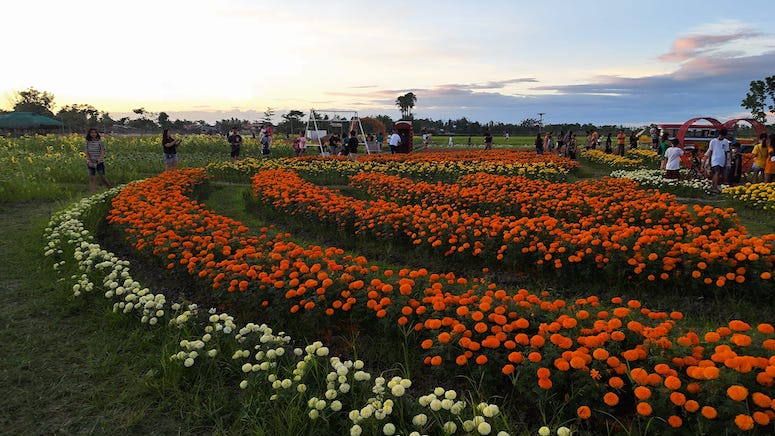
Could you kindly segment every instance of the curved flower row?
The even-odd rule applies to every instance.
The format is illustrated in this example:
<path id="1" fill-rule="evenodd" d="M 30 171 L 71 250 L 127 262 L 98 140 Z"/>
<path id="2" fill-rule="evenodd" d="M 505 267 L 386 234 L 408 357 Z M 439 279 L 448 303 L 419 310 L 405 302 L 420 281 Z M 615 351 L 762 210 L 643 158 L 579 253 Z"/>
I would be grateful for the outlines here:
<path id="1" fill-rule="evenodd" d="M 568 302 L 525 290 L 510 291 L 478 279 L 467 280 L 451 274 L 430 273 L 424 269 L 384 271 L 362 258 L 350 258 L 349 265 L 320 254 L 342 255 L 334 248 L 304 247 L 279 239 L 244 243 L 253 237 L 238 223 L 207 213 L 206 224 L 175 227 L 176 243 L 167 243 L 171 224 L 154 226 L 147 223 L 171 214 L 170 223 L 188 221 L 189 215 L 176 204 L 187 201 L 188 209 L 202 212 L 198 203 L 176 196 L 175 206 L 155 192 L 188 185 L 170 175 L 114 201 L 119 211 L 111 214 L 113 221 L 133 212 L 120 206 L 123 202 L 141 200 L 135 209 L 151 209 L 123 222 L 133 243 L 137 244 L 137 230 L 154 228 L 142 237 L 168 250 L 155 253 L 167 263 L 172 253 L 179 260 L 194 238 L 230 235 L 214 246 L 202 246 L 202 250 L 232 259 L 219 274 L 245 277 L 244 292 L 257 292 L 259 298 L 300 317 L 320 312 L 330 315 L 343 311 L 363 312 L 396 328 L 411 328 L 425 354 L 425 363 L 440 371 L 481 369 L 486 375 L 498 370 L 509 383 L 495 384 L 523 396 L 528 403 L 551 402 L 555 391 L 575 408 L 579 427 L 587 420 L 604 421 L 608 415 L 658 417 L 672 427 L 701 425 L 705 428 L 726 429 L 733 421 L 741 430 L 758 425 L 766 428 L 775 415 L 773 380 L 775 376 L 775 329 L 769 324 L 751 325 L 738 320 L 700 335 L 680 326 L 682 315 L 678 312 L 651 311 L 634 300 L 613 299 L 609 304 L 593 296 Z M 351 385 L 343 368 L 344 381 L 334 375 L 325 397 L 309 398 L 310 418 L 332 407 L 344 384 Z M 384 398 L 374 397 L 374 407 L 349 413 L 354 427 L 373 417 L 386 415 Z M 456 403 L 441 390 L 422 401 L 432 410 L 450 410 Z M 271 372 L 266 378 L 282 393 L 294 386 L 294 377 L 282 378 Z M 243 372 L 260 375 L 273 368 L 272 363 L 243 365 Z M 472 420 L 462 429 L 488 435 L 492 428 Z M 404 384 L 399 380 L 387 385 L 393 395 L 402 394 Z M 237 251 L 244 245 L 254 247 L 251 256 Z M 417 415 L 415 425 L 424 425 L 429 417 Z M 484 417 L 496 412 L 486 406 L 479 409 Z M 172 263 L 172 268 L 188 269 L 187 262 Z M 195 351 L 200 342 L 183 345 Z M 259 353 L 277 358 L 277 351 Z M 310 265 L 309 258 L 314 256 L 319 262 Z M 318 354 L 314 346 L 306 354 Z M 271 283 L 262 274 L 271 273 Z M 191 357 L 185 351 L 180 360 Z"/>
<path id="2" fill-rule="evenodd" d="M 720 224 L 733 218 L 730 211 L 696 206 L 694 211 L 698 216 L 696 223 L 665 222 L 651 227 L 631 225 L 627 222 L 593 225 L 585 228 L 575 220 L 565 222 L 552 216 L 518 217 L 471 212 L 440 201 L 430 204 L 418 203 L 403 205 L 381 199 L 374 201 L 358 200 L 305 181 L 292 172 L 283 170 L 259 172 L 253 179 L 254 190 L 261 200 L 291 215 L 307 216 L 353 230 L 357 234 L 366 234 L 385 239 L 399 236 L 411 244 L 428 248 L 465 264 L 476 258 L 488 266 L 497 265 L 499 270 L 519 270 L 527 263 L 576 278 L 590 270 L 600 270 L 609 281 L 642 277 L 650 281 L 680 280 L 690 276 L 698 286 L 715 284 L 718 288 L 737 283 L 769 290 L 773 279 L 775 234 L 759 238 L 746 236 L 744 228 L 730 227 Z M 609 210 L 596 210 L 594 215 L 607 214 Z M 360 176 L 359 183 L 364 184 L 368 178 Z M 409 180 L 402 180 L 401 186 L 410 184 Z"/>
<path id="3" fill-rule="evenodd" d="M 128 262 L 105 250 L 96 241 L 82 218 L 124 190 L 134 191 L 145 185 L 151 189 L 161 186 L 175 192 L 177 186 L 189 187 L 202 177 L 199 171 L 166 173 L 167 185 L 152 179 L 125 187 L 121 186 L 85 199 L 54 215 L 45 231 L 47 240 L 45 255 L 55 261 L 52 267 L 66 277 L 69 269 L 77 271 L 72 289 L 76 297 L 102 292 L 105 298 L 114 301 L 113 310 L 138 317 L 142 323 L 161 326 L 169 325 L 177 328 L 181 350 L 170 358 L 186 367 L 193 367 L 198 358 L 218 359 L 233 367 L 229 372 L 242 374 L 239 387 L 251 396 L 269 391 L 268 401 L 279 409 L 298 407 L 310 418 L 309 434 L 340 433 L 349 429 L 350 435 L 368 433 L 420 435 L 433 432 L 456 433 L 459 426 L 466 433 L 490 434 L 499 428 L 506 428 L 497 405 L 484 402 L 470 403 L 455 391 L 437 387 L 424 395 L 417 395 L 410 379 L 397 376 L 388 379 L 368 373 L 362 360 L 345 360 L 329 355 L 329 349 L 319 342 L 294 347 L 290 336 L 275 332 L 265 324 L 247 323 L 240 328 L 228 314 L 201 310 L 194 304 L 169 303 L 164 295 L 144 287 L 131 276 Z M 498 436 L 509 436 L 507 431 L 499 431 Z M 197 338 L 187 336 L 194 332 L 200 332 Z M 146 198 L 140 209 L 149 205 Z"/>
<path id="4" fill-rule="evenodd" d="M 756 184 L 747 184 L 734 187 L 728 187 L 723 189 L 722 193 L 729 196 L 733 199 L 742 203 L 751 208 L 766 210 L 771 210 L 775 211 L 775 183 L 758 183 Z"/>
<path id="5" fill-rule="evenodd" d="M 291 169 L 310 178 L 320 179 L 330 183 L 343 182 L 347 177 L 363 171 L 400 175 L 426 180 L 455 180 L 462 175 L 484 172 L 493 174 L 514 175 L 523 175 L 530 178 L 558 180 L 563 178 L 572 170 L 578 167 L 578 162 L 553 155 L 539 155 L 522 151 L 499 150 L 495 152 L 457 152 L 435 153 L 428 152 L 409 154 L 359 156 L 357 161 L 351 161 L 344 157 L 321 157 L 309 156 L 292 159 L 259 160 L 250 158 L 242 160 L 235 164 L 227 163 L 213 163 L 207 166 L 208 173 L 220 177 L 226 176 L 234 178 L 249 176 L 262 169 Z"/>
<path id="6" fill-rule="evenodd" d="M 702 233 L 726 229 L 728 219 L 715 217 L 711 207 L 707 207 L 697 212 L 700 217 L 696 218 L 685 205 L 677 203 L 674 196 L 656 191 L 638 190 L 636 184 L 628 180 L 606 178 L 572 183 L 551 182 L 516 176 L 500 176 L 482 173 L 462 177 L 454 184 L 418 182 L 395 176 L 365 172 L 351 177 L 350 185 L 367 192 L 372 196 L 403 205 L 419 204 L 424 207 L 449 205 L 454 209 L 470 213 L 495 214 L 511 218 L 551 216 L 565 225 L 576 224 L 583 230 L 602 224 L 610 225 L 669 226 L 676 224 L 709 226 Z"/>

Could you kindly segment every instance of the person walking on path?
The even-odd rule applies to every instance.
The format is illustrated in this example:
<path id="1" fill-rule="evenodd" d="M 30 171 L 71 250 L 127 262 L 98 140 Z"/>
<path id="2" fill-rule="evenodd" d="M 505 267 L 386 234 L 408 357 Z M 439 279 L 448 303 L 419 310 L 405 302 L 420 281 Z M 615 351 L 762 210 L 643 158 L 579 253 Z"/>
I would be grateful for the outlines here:
<path id="1" fill-rule="evenodd" d="M 110 188 L 112 184 L 106 179 L 104 161 L 106 148 L 96 128 L 90 128 L 87 133 L 86 138 L 85 154 L 89 175 L 89 186 L 90 192 L 94 192 L 96 188 L 96 176 L 99 175 L 101 181 L 106 187 Z"/>
<path id="2" fill-rule="evenodd" d="M 243 142 L 243 138 L 239 135 L 237 126 L 231 129 L 231 135 L 228 136 L 228 141 L 230 145 L 231 149 L 230 155 L 233 163 L 237 162 L 240 154 L 240 150 Z"/>
<path id="3" fill-rule="evenodd" d="M 163 131 L 162 142 L 165 166 L 165 171 L 171 171 L 176 169 L 178 161 L 177 146 L 181 145 L 181 139 L 172 137 L 169 133 L 169 129 L 164 129 Z"/>

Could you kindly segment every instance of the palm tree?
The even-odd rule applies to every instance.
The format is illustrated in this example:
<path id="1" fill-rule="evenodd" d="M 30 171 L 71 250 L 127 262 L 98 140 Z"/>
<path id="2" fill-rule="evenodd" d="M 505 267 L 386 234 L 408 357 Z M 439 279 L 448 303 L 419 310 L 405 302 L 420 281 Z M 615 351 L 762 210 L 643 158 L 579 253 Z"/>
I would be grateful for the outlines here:
<path id="1" fill-rule="evenodd" d="M 395 103 L 399 108 L 401 110 L 402 118 L 411 118 L 411 110 L 415 105 L 417 99 L 416 95 L 411 92 L 406 94 L 398 97 Z"/>

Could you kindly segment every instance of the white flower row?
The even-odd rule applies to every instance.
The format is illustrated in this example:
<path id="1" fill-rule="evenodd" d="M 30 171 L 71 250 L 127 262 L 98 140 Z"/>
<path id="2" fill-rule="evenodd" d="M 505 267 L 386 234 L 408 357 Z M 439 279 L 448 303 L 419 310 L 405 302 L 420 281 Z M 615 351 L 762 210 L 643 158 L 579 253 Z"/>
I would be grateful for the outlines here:
<path id="1" fill-rule="evenodd" d="M 329 349 L 318 341 L 301 348 L 289 349 L 292 339 L 282 332 L 275 334 L 269 326 L 251 323 L 239 328 L 230 315 L 212 310 L 202 314 L 196 304 L 169 303 L 162 293 L 155 294 L 132 278 L 129 269 L 129 262 L 101 248 L 83 222 L 84 216 L 116 195 L 124 187 L 116 187 L 102 193 L 89 197 L 54 215 L 45 231 L 47 240 L 45 255 L 54 259 L 54 268 L 59 270 L 72 261 L 80 274 L 71 275 L 73 295 L 78 296 L 99 289 L 104 291 L 104 297 L 114 301 L 113 311 L 135 315 L 144 323 L 155 325 L 162 320 L 179 329 L 203 330 L 204 334 L 194 339 L 182 339 L 179 344 L 181 350 L 169 357 L 173 361 L 180 361 L 186 367 L 192 367 L 200 356 L 215 358 L 223 354 L 219 351 L 231 344 L 238 349 L 229 355 L 233 361 L 244 361 L 241 367 L 244 378 L 238 386 L 246 390 L 254 379 L 256 384 L 268 383 L 275 391 L 270 400 L 277 400 L 286 392 L 310 395 L 307 403 L 309 419 L 317 419 L 324 413 L 339 413 L 343 407 L 342 396 L 350 394 L 358 386 L 358 392 L 368 391 L 374 394 L 359 408 L 351 409 L 347 415 L 351 422 L 350 435 L 362 434 L 364 424 L 379 425 L 385 435 L 397 434 L 400 427 L 390 421 L 397 399 L 405 396 L 412 385 L 411 380 L 397 376 L 387 380 L 364 371 L 364 361 L 342 361 L 337 357 L 328 357 Z M 457 392 L 437 387 L 432 392 L 417 399 L 415 407 L 427 410 L 433 419 L 423 412 L 413 416 L 412 425 L 417 428 L 411 435 L 419 435 L 423 432 L 454 434 L 458 432 L 458 422 L 465 433 L 492 434 L 492 423 L 487 420 L 500 415 L 498 405 L 482 403 L 472 408 L 458 399 Z M 326 378 L 326 389 L 313 396 L 303 381 L 306 373 L 314 368 L 330 368 Z M 508 432 L 500 431 L 497 436 L 507 436 Z M 287 365 L 279 365 L 282 358 Z"/>
<path id="2" fill-rule="evenodd" d="M 712 185 L 710 179 L 697 179 L 687 180 L 683 178 L 675 179 L 669 179 L 665 178 L 665 171 L 652 169 L 639 169 L 635 170 L 616 170 L 612 172 L 610 176 L 616 178 L 625 178 L 633 180 L 644 186 L 664 189 L 669 187 L 684 188 L 710 193 Z M 720 185 L 719 189 L 723 189 L 727 185 Z M 681 172 L 681 177 L 685 177 L 685 173 Z"/>

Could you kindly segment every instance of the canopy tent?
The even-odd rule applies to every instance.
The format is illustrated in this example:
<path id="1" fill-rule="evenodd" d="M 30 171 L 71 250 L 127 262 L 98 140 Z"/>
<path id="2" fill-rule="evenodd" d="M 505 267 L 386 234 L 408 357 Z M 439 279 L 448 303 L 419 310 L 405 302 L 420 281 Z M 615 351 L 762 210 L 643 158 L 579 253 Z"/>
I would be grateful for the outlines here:
<path id="1" fill-rule="evenodd" d="M 62 127 L 63 123 L 55 119 L 29 112 L 13 112 L 4 115 L 0 115 L 0 128 L 9 129 L 25 129 Z"/>

